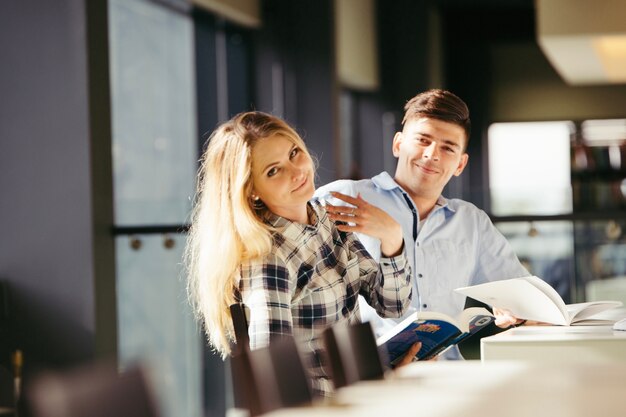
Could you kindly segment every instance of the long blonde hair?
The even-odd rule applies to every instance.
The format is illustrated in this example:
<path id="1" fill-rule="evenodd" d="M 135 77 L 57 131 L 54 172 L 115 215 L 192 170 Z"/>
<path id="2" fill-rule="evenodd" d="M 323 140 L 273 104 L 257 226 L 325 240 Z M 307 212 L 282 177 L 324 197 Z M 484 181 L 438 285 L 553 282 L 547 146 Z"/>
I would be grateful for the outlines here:
<path id="1" fill-rule="evenodd" d="M 285 122 L 279 118 L 262 112 L 245 112 L 237 115 L 217 128 L 210 137 L 208 146 L 202 157 L 197 182 L 197 191 L 185 253 L 185 261 L 188 277 L 187 289 L 190 301 L 198 319 L 202 322 L 210 344 L 224 357 L 231 353 L 230 344 L 233 339 L 233 332 L 229 306 L 235 302 L 234 292 L 237 285 L 238 270 L 242 262 L 263 256 L 271 252 L 272 238 L 272 228 L 263 220 L 268 210 L 253 203 L 251 196 L 253 187 L 251 171 L 252 161 L 252 149 L 258 141 L 268 137 L 279 136 L 287 138 L 308 154 L 305 144 L 297 133 Z"/>

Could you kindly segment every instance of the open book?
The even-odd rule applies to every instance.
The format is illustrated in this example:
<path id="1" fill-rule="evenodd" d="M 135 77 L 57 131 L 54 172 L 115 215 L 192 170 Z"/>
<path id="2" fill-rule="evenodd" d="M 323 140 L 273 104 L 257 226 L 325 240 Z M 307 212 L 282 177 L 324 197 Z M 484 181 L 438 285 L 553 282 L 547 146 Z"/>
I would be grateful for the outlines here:
<path id="1" fill-rule="evenodd" d="M 386 349 L 391 364 L 395 365 L 415 342 L 422 342 L 422 346 L 417 355 L 418 360 L 428 360 L 472 335 L 485 326 L 494 321 L 494 317 L 486 309 L 478 307 L 465 309 L 456 320 L 442 313 L 423 311 L 416 311 L 385 334 L 377 338 L 377 345 Z"/>
<path id="2" fill-rule="evenodd" d="M 531 320 L 558 325 L 600 325 L 613 324 L 608 320 L 593 319 L 592 316 L 608 309 L 621 306 L 621 301 L 600 301 L 572 304 L 566 305 L 558 293 L 546 282 L 535 276 L 523 277 L 491 282 L 468 287 L 459 288 L 454 291 L 494 307 L 509 310 L 516 318 Z"/>

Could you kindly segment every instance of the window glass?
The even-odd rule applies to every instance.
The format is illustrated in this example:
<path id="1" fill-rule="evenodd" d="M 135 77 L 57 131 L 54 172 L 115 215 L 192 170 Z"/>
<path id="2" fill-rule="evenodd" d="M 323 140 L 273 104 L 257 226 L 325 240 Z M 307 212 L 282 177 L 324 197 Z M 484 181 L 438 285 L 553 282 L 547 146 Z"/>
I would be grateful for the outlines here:
<path id="1" fill-rule="evenodd" d="M 157 224 L 181 224 L 186 223 L 193 193 L 197 154 L 197 138 L 195 116 L 195 84 L 193 68 L 193 24 L 188 16 L 146 0 L 109 0 L 111 84 L 115 213 L 116 225 Z"/>
<path id="2" fill-rule="evenodd" d="M 109 0 L 109 28 L 113 147 L 113 173 L 115 220 L 116 226 L 154 226 L 186 223 L 194 190 L 198 145 L 196 123 L 193 24 L 188 15 L 148 0 Z M 146 235 L 138 237 L 121 236 L 116 239 L 116 272 L 118 327 L 118 356 L 122 368 L 138 362 L 146 364 L 156 388 L 163 417 L 199 417 L 203 415 L 202 380 L 202 353 L 203 339 L 189 310 L 185 292 L 185 281 L 181 276 L 181 260 L 185 236 Z"/>
<path id="3" fill-rule="evenodd" d="M 203 339 L 190 310 L 186 297 L 186 287 L 181 270 L 181 258 L 185 240 L 181 235 L 164 236 L 158 235 L 142 236 L 121 236 L 116 239 L 119 361 L 122 366 L 128 366 L 137 362 L 146 363 L 156 387 L 157 395 L 164 416 L 175 417 L 198 417 L 202 415 L 201 380 L 202 376 L 201 355 Z"/>
<path id="4" fill-rule="evenodd" d="M 496 226 L 508 240 L 520 260 L 531 274 L 542 278 L 556 289 L 567 304 L 575 300 L 574 263 L 574 238 L 572 221 L 539 221 L 537 222 L 497 222 Z"/>
<path id="5" fill-rule="evenodd" d="M 626 303 L 626 220 L 622 219 L 606 220 L 578 221 L 574 230 L 576 241 L 576 260 L 579 290 L 581 299 L 584 294 L 587 299 L 597 300 L 602 299 L 617 300 Z"/>
<path id="6" fill-rule="evenodd" d="M 491 201 L 491 212 L 495 215 L 543 215 L 572 213 L 572 199 L 570 169 L 570 137 L 574 127 L 572 122 L 534 122 L 532 123 L 500 123 L 492 124 L 488 131 L 489 165 L 489 182 Z"/>

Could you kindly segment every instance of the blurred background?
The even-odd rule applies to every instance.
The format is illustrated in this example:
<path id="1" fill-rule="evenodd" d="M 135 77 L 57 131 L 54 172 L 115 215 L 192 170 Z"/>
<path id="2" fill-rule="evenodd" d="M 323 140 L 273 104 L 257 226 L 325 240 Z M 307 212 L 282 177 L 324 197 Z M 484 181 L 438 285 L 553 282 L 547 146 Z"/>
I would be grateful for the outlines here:
<path id="1" fill-rule="evenodd" d="M 395 131 L 400 129 L 405 101 L 428 88 L 447 88 L 468 102 L 473 125 L 467 170 L 448 185 L 444 195 L 466 199 L 488 212 L 531 271 L 551 283 L 568 303 L 601 298 L 626 299 L 626 67 L 626 4 L 617 0 L 307 0 L 5 0 L 0 3 L 0 325 L 0 364 L 9 369 L 11 351 L 23 350 L 25 379 L 44 369 L 63 369 L 98 359 L 113 358 L 121 369 L 138 362 L 148 363 L 159 385 L 159 400 L 166 416 L 222 416 L 231 402 L 226 364 L 211 353 L 187 306 L 181 260 L 199 156 L 207 137 L 217 124 L 244 110 L 256 109 L 282 116 L 295 126 L 319 161 L 318 185 L 340 178 L 361 178 L 396 169 L 390 146 Z"/>

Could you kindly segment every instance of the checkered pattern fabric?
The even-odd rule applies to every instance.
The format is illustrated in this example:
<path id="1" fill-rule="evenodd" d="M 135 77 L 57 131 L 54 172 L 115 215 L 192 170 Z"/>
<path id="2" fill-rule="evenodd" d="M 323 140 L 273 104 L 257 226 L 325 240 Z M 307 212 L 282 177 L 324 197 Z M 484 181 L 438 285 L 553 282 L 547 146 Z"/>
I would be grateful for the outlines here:
<path id="1" fill-rule="evenodd" d="M 404 253 L 392 258 L 381 258 L 380 266 L 374 261 L 356 237 L 351 233 L 340 232 L 328 217 L 324 208 L 313 200 L 308 207 L 312 225 L 302 225 L 274 215 L 267 221 L 278 230 L 274 235 L 272 252 L 263 258 L 248 262 L 241 266 L 239 288 L 241 299 L 247 308 L 251 349 L 268 346 L 272 337 L 283 335 L 293 335 L 298 342 L 307 369 L 312 379 L 314 390 L 323 395 L 333 390 L 324 368 L 323 348 L 320 337 L 324 329 L 341 321 L 356 322 L 360 319 L 357 300 L 360 294 L 371 304 L 382 317 L 400 317 L 409 305 L 412 296 L 410 270 Z"/>

